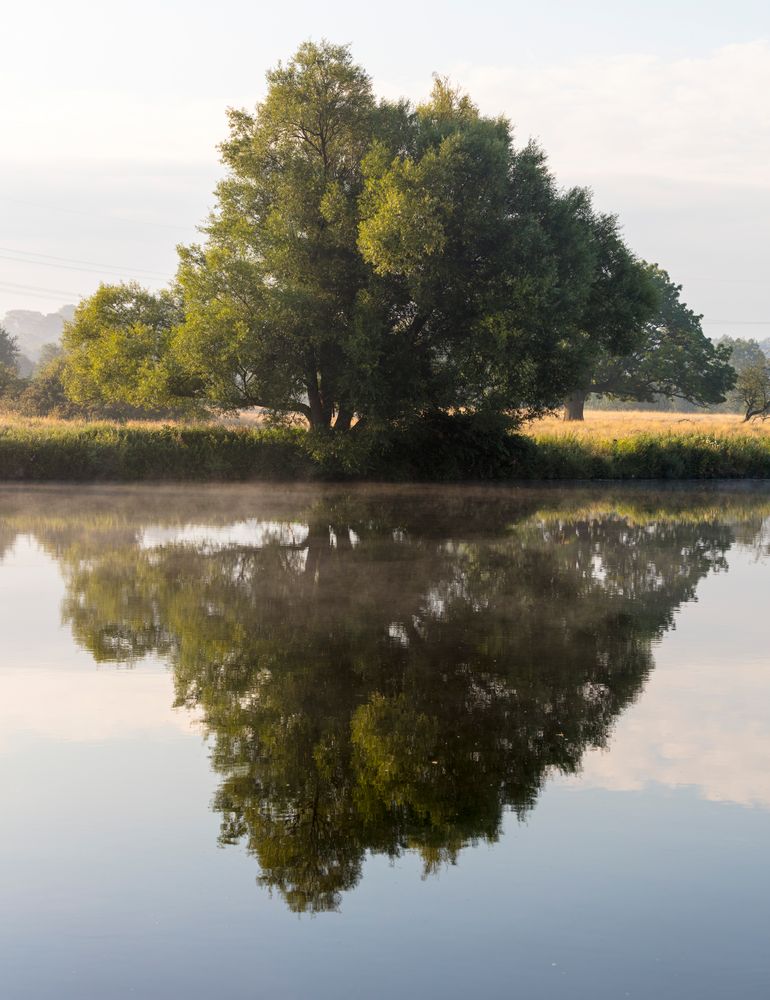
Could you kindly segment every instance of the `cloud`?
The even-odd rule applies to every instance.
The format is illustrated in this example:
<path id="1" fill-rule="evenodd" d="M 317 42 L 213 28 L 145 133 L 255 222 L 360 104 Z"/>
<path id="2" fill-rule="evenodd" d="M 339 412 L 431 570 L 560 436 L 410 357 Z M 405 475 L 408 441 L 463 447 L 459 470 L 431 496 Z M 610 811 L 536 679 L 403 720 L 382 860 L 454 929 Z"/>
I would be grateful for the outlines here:
<path id="1" fill-rule="evenodd" d="M 454 75 L 488 114 L 504 110 L 514 123 L 521 142 L 531 135 L 541 140 L 559 173 L 572 182 L 590 183 L 592 177 L 635 176 L 711 184 L 746 185 L 770 190 L 770 41 L 761 40 L 725 46 L 702 58 L 667 59 L 641 54 L 596 58 L 548 67 L 458 67 Z"/>
<path id="2" fill-rule="evenodd" d="M 654 783 L 673 789 L 692 787 L 706 800 L 770 809 L 770 733 L 767 726 L 767 706 L 770 702 L 770 669 L 765 662 L 742 663 L 720 661 L 658 664 L 638 702 L 621 717 L 606 749 L 586 753 L 580 775 L 559 780 L 579 788 L 593 787 L 621 791 L 641 790 Z"/>
<path id="3" fill-rule="evenodd" d="M 94 743 L 152 735 L 156 738 L 188 735 L 200 740 L 199 714 L 172 707 L 174 697 L 172 677 L 168 672 L 150 672 L 112 668 L 86 671 L 41 668 L 37 669 L 11 669 L 0 671 L 0 748 L 6 752 L 20 740 L 29 738 L 80 743 Z"/>
<path id="4" fill-rule="evenodd" d="M 770 152 L 770 41 L 759 40 L 726 46 L 700 58 L 668 59 L 643 53 L 600 57 L 552 65 L 500 66 L 457 65 L 451 74 L 489 114 L 506 113 L 513 121 L 521 142 L 531 135 L 541 139 L 557 167 L 573 180 L 590 181 L 592 176 L 633 175 L 713 183 L 744 184 L 770 188 L 770 174 L 766 166 Z M 226 133 L 225 106 L 230 103 L 252 106 L 260 95 L 257 91 L 236 97 L 189 98 L 161 93 L 154 96 L 125 90 L 43 88 L 15 94 L 0 110 L 6 162 L 35 162 L 44 154 L 51 161 L 105 160 L 156 163 L 216 161 L 215 145 Z M 375 80 L 375 89 L 395 97 L 404 90 L 404 82 Z M 417 100 L 425 96 L 425 79 L 406 87 Z"/>

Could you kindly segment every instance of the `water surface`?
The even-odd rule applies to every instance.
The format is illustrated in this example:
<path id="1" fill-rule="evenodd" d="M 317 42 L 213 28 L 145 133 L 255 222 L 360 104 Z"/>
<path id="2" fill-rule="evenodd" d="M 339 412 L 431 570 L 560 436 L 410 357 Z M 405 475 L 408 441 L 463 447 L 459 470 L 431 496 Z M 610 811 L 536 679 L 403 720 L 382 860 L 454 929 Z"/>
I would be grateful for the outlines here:
<path id="1" fill-rule="evenodd" d="M 0 774 L 4 811 L 0 840 L 0 954 L 4 998 L 285 997 L 766 998 L 770 993 L 770 690 L 768 599 L 770 583 L 770 489 L 511 490 L 392 488 L 71 488 L 0 489 Z"/>

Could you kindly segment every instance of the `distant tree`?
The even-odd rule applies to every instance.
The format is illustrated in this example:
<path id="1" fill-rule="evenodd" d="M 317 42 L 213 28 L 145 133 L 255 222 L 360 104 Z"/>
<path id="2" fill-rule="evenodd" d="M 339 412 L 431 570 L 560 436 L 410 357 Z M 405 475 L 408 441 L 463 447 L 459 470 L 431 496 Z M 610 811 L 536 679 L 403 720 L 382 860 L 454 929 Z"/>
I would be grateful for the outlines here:
<path id="1" fill-rule="evenodd" d="M 15 370 L 16 365 L 19 354 L 19 350 L 16 337 L 12 336 L 3 326 L 0 326 L 0 365 Z"/>
<path id="2" fill-rule="evenodd" d="M 86 406 L 77 404 L 70 398 L 65 390 L 63 379 L 65 364 L 64 356 L 53 356 L 44 364 L 39 365 L 18 397 L 17 405 L 20 413 L 27 416 L 51 416 L 66 419 L 89 416 L 89 410 Z"/>
<path id="3" fill-rule="evenodd" d="M 742 404 L 745 413 L 744 420 L 747 422 L 754 418 L 759 417 L 763 419 L 770 413 L 770 360 L 763 357 L 762 361 L 758 359 L 744 365 L 738 375 L 736 383 L 736 394 Z"/>
<path id="4" fill-rule="evenodd" d="M 728 394 L 726 402 L 718 407 L 720 411 L 746 414 L 748 407 L 747 395 L 751 398 L 750 386 L 753 382 L 755 391 L 759 386 L 758 374 L 767 360 L 766 356 L 761 345 L 754 338 L 734 338 L 724 335 L 717 343 L 720 348 L 729 351 L 729 359 L 736 376 L 736 383 Z M 754 375 L 743 381 L 742 387 L 738 383 L 743 373 L 749 369 L 753 369 Z"/>
<path id="5" fill-rule="evenodd" d="M 0 397 L 6 398 L 15 396 L 19 389 L 20 381 L 17 367 L 20 355 L 16 338 L 10 335 L 4 327 L 0 326 Z"/>
<path id="6" fill-rule="evenodd" d="M 578 320 L 582 335 L 583 349 L 580 355 L 565 365 L 570 374 L 572 390 L 565 400 L 564 415 L 566 420 L 582 420 L 586 398 L 591 393 L 598 374 L 608 358 L 628 356 L 645 337 L 645 324 L 653 314 L 657 303 L 656 290 L 648 270 L 632 255 L 619 235 L 617 220 L 610 215 L 593 220 L 599 251 L 596 272 L 589 298 Z"/>
<path id="7" fill-rule="evenodd" d="M 755 339 L 733 338 L 724 335 L 718 342 L 718 346 L 730 350 L 729 358 L 732 366 L 738 374 L 747 366 L 765 360 L 766 355 L 762 347 Z"/>
<path id="8" fill-rule="evenodd" d="M 20 353 L 17 358 L 16 369 L 19 376 L 23 381 L 25 381 L 30 378 L 36 368 L 36 364 L 27 355 Z"/>
<path id="9" fill-rule="evenodd" d="M 700 316 L 691 310 L 680 298 L 681 286 L 673 283 L 667 272 L 655 264 L 646 264 L 644 269 L 657 302 L 654 313 L 643 326 L 630 332 L 625 349 L 599 351 L 589 376 L 568 400 L 565 409 L 565 420 L 583 420 L 583 406 L 589 393 L 625 400 L 652 402 L 657 397 L 676 398 L 700 405 L 723 402 L 736 377 L 730 363 L 730 349 L 726 346 L 715 346 L 702 332 Z"/>
<path id="10" fill-rule="evenodd" d="M 40 350 L 38 358 L 38 368 L 43 368 L 53 361 L 63 355 L 63 349 L 60 343 L 53 342 L 44 344 Z"/>

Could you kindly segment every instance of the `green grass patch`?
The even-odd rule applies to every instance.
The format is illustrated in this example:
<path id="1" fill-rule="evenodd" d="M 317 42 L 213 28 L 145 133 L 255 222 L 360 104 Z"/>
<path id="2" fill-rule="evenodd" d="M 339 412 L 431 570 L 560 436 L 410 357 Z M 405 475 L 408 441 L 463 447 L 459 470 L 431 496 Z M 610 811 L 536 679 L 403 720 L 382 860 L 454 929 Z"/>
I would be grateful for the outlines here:
<path id="1" fill-rule="evenodd" d="M 531 436 L 510 434 L 501 423 L 463 416 L 439 416 L 388 432 L 361 431 L 346 435 L 314 434 L 295 428 L 233 428 L 215 425 L 137 424 L 45 422 L 0 424 L 0 481 L 237 481 L 368 480 L 442 482 L 473 481 L 770 478 L 770 436 L 715 435 L 701 432 L 639 433 L 617 438 L 562 434 Z"/>

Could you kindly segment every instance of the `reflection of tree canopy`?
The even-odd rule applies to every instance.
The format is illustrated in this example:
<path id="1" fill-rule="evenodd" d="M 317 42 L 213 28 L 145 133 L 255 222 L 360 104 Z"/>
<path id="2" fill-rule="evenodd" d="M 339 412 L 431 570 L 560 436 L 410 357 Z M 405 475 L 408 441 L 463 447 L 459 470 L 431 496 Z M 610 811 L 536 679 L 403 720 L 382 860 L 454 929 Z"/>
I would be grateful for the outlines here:
<path id="1" fill-rule="evenodd" d="M 202 708 L 220 784 L 214 805 L 222 814 L 222 842 L 244 841 L 260 862 L 263 884 L 277 888 L 295 910 L 328 910 L 359 880 L 366 850 L 397 856 L 405 848 L 420 851 L 427 871 L 454 857 L 465 843 L 497 837 L 506 806 L 522 815 L 532 807 L 550 770 L 576 771 L 586 748 L 605 744 L 615 717 L 637 696 L 652 665 L 650 643 L 670 627 L 676 607 L 693 597 L 700 578 L 723 565 L 736 531 L 728 520 L 704 509 L 663 516 L 659 509 L 604 513 L 590 506 L 559 508 L 564 497 L 469 493 L 328 496 L 321 500 L 296 499 L 273 514 L 266 508 L 249 525 L 250 538 L 216 544 L 201 540 L 142 547 L 139 527 L 111 524 L 99 544 L 93 522 L 38 523 L 36 534 L 65 563 L 69 589 L 64 611 L 77 640 L 101 660 L 130 660 L 157 651 L 173 665 L 178 702 Z"/>

